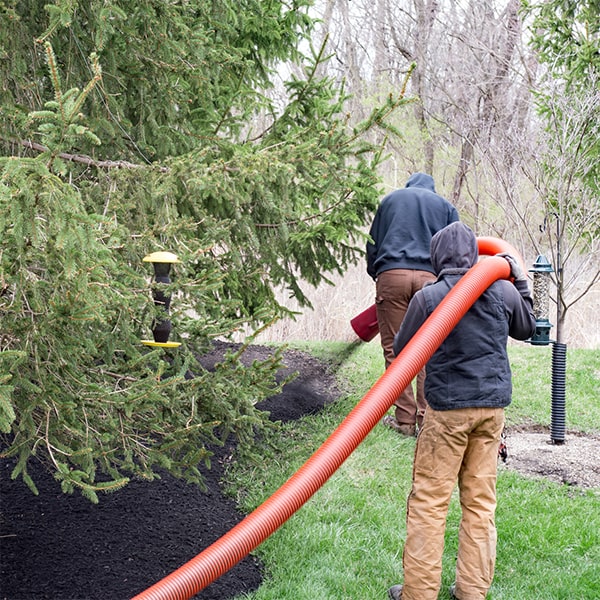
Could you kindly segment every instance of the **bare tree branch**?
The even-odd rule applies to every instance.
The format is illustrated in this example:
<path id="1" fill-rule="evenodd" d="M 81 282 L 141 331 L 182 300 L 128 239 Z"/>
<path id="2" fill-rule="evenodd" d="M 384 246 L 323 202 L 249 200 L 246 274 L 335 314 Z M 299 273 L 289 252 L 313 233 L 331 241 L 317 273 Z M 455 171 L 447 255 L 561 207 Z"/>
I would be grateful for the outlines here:
<path id="1" fill-rule="evenodd" d="M 97 160 L 86 155 L 66 153 L 63 152 L 56 155 L 63 160 L 79 163 L 102 169 L 132 169 L 147 168 L 149 165 L 143 165 L 121 160 L 116 161 L 108 160 Z M 46 146 L 30 140 L 12 140 L 10 141 L 24 147 L 41 153 L 50 151 Z M 158 170 L 162 172 L 168 172 L 168 167 L 159 167 Z"/>

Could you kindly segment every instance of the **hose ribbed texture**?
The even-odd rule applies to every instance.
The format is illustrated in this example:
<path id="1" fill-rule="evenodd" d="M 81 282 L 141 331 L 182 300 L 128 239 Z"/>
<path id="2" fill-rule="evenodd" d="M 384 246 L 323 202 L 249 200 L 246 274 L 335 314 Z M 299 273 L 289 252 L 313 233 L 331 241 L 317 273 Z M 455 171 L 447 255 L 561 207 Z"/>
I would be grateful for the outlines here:
<path id="1" fill-rule="evenodd" d="M 500 253 L 508 253 L 518 260 L 521 267 L 526 274 L 527 270 L 526 266 L 520 254 L 513 245 L 499 238 L 482 236 L 477 238 L 478 249 L 479 255 L 494 255 Z"/>
<path id="2" fill-rule="evenodd" d="M 552 372 L 551 395 L 552 400 L 551 407 L 551 442 L 555 444 L 561 444 L 565 442 L 566 419 L 566 403 L 565 399 L 566 377 L 566 358 L 567 348 L 566 344 L 555 342 L 552 349 Z"/>
<path id="3" fill-rule="evenodd" d="M 187 563 L 134 598 L 134 600 L 187 600 L 216 580 L 257 547 L 300 508 L 329 478 L 343 463 L 387 412 L 401 392 L 406 388 L 478 297 L 496 280 L 509 278 L 510 272 L 509 262 L 499 257 L 492 257 L 475 265 L 457 283 L 381 377 L 324 443 L 290 479 L 260 506 L 227 533 Z M 495 240 L 494 252 L 515 251 L 500 240 Z"/>

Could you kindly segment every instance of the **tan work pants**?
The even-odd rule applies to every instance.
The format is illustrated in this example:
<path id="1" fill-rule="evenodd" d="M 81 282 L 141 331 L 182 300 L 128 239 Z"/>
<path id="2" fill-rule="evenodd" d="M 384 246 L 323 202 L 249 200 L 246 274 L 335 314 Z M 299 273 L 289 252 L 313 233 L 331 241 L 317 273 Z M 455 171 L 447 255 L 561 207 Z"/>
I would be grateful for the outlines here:
<path id="1" fill-rule="evenodd" d="M 431 272 L 405 269 L 392 269 L 378 275 L 376 283 L 376 298 L 377 318 L 380 334 L 381 343 L 387 369 L 394 359 L 393 346 L 394 337 L 403 321 L 410 301 L 416 292 L 421 289 L 426 282 L 435 280 L 435 276 Z M 426 403 L 424 391 L 425 367 L 418 374 L 416 380 L 416 399 L 411 383 L 400 395 L 395 403 L 395 418 L 399 424 L 412 426 L 416 424 L 421 425 L 426 408 Z"/>
<path id="2" fill-rule="evenodd" d="M 462 515 L 459 531 L 459 543 L 456 570 L 456 597 L 460 600 L 483 600 L 493 580 L 496 552 L 495 508 L 498 447 L 504 423 L 504 410 L 500 408 L 471 408 L 437 412 L 429 407 L 416 443 L 412 487 L 407 504 L 407 535 L 403 555 L 404 581 L 402 600 L 436 600 L 441 584 L 442 560 L 447 511 L 454 486 L 458 482 Z"/>

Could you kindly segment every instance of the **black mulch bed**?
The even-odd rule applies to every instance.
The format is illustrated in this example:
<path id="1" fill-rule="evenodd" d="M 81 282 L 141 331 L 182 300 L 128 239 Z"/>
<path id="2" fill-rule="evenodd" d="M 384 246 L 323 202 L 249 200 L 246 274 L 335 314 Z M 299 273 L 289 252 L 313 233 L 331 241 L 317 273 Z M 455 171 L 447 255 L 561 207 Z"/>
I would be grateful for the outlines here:
<path id="1" fill-rule="evenodd" d="M 233 447 L 216 448 L 211 469 L 202 471 L 206 477 L 206 491 L 165 474 L 155 482 L 133 481 L 118 492 L 100 497 L 100 504 L 94 505 L 79 495 L 64 495 L 51 475 L 32 463 L 29 469 L 41 494 L 34 496 L 21 480 L 10 481 L 13 462 L 0 460 L 0 600 L 125 600 L 143 591 L 185 563 L 219 538 L 245 517 L 230 499 L 222 494 L 220 484 L 224 467 L 234 451 Z M 284 354 L 286 368 L 279 373 L 283 378 L 290 372 L 299 371 L 299 376 L 284 387 L 283 391 L 258 405 L 263 410 L 269 410 L 271 420 L 288 421 L 316 412 L 339 395 L 334 376 L 323 363 L 304 353 L 291 350 Z M 262 579 L 261 563 L 250 555 L 194 597 L 203 600 L 224 600 L 258 588 Z M 251 346 L 244 356 L 244 360 L 264 359 L 273 350 L 260 346 Z M 208 369 L 231 344 L 218 343 L 211 355 L 202 358 Z"/>

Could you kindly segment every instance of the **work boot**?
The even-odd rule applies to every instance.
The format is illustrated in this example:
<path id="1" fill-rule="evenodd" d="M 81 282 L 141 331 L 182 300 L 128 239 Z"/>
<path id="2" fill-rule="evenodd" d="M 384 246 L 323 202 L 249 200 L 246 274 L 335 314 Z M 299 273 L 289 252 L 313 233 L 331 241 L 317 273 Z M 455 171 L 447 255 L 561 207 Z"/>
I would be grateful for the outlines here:
<path id="1" fill-rule="evenodd" d="M 391 415 L 386 415 L 382 420 L 382 424 L 387 427 L 391 428 L 399 433 L 408 437 L 415 437 L 416 433 L 416 426 L 407 424 L 401 424 Z"/>
<path id="2" fill-rule="evenodd" d="M 403 585 L 399 584 L 400 585 L 395 585 L 390 588 L 389 588 L 388 592 L 389 600 L 400 600 L 402 599 L 402 595 Z"/>
<path id="3" fill-rule="evenodd" d="M 455 594 L 456 586 L 456 584 L 452 584 L 449 588 L 449 591 L 450 595 L 453 600 L 458 600 Z"/>

